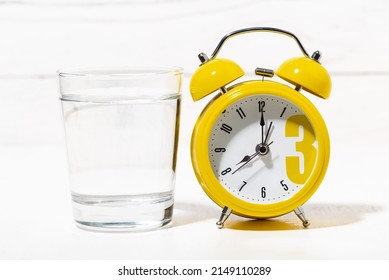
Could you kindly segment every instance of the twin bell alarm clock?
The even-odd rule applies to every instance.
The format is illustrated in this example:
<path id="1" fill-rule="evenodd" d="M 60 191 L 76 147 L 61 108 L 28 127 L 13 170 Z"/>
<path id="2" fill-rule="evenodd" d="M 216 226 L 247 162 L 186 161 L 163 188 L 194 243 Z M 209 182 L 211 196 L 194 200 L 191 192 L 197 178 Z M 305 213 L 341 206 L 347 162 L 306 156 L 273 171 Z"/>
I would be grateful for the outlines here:
<path id="1" fill-rule="evenodd" d="M 321 55 L 319 51 L 309 55 L 297 37 L 288 31 L 275 28 L 257 27 L 238 30 L 230 33 L 223 37 L 209 59 L 204 53 L 199 54 L 201 64 L 191 78 L 190 91 L 194 102 L 214 93 L 214 97 L 206 106 L 198 118 L 193 131 L 191 145 L 191 156 L 193 168 L 199 183 L 210 198 L 223 209 L 217 224 L 221 229 L 231 213 L 248 218 L 263 219 L 280 216 L 294 211 L 306 228 L 310 224 L 301 206 L 315 193 L 324 177 L 328 166 L 330 153 L 330 142 L 325 122 L 317 109 L 301 92 L 308 93 L 324 99 L 329 98 L 331 87 L 331 78 L 319 61 Z M 236 83 L 232 83 L 245 74 L 239 65 L 230 59 L 216 57 L 226 41 L 232 37 L 253 32 L 271 32 L 289 37 L 295 40 L 304 56 L 288 59 L 276 70 L 261 68 L 256 68 L 255 73 L 259 78 Z M 283 83 L 272 80 L 275 74 Z"/>

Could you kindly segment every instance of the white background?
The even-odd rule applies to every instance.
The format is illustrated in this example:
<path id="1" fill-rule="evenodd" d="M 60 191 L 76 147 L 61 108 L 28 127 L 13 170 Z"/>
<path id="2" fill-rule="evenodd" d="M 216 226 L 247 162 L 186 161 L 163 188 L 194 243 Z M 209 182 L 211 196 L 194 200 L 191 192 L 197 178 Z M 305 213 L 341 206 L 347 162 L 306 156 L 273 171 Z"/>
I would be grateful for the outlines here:
<path id="1" fill-rule="evenodd" d="M 387 164 L 389 132 L 388 106 L 389 102 L 389 26 L 388 22 L 389 2 L 384 0 L 310 1 L 252 1 L 127 0 L 21 1 L 3 0 L 0 6 L 0 259 L 190 259 L 389 259 L 389 189 Z M 306 205 L 305 210 L 312 223 L 311 229 L 303 229 L 298 219 L 292 214 L 266 221 L 252 221 L 232 216 L 224 229 L 219 231 L 215 225 L 221 211 L 202 191 L 195 178 L 190 164 L 189 147 L 191 131 L 198 115 L 209 99 L 193 103 L 188 90 L 190 76 L 199 64 L 197 53 L 202 52 L 211 53 L 220 39 L 230 31 L 251 26 L 271 26 L 288 30 L 296 34 L 310 53 L 318 49 L 323 53 L 322 63 L 332 75 L 333 89 L 329 100 L 311 99 L 322 113 L 330 132 L 332 149 L 331 160 L 327 175 L 318 191 Z M 151 65 L 180 65 L 185 69 L 174 221 L 170 228 L 146 233 L 109 234 L 84 231 L 74 227 L 68 188 L 66 158 L 55 70 L 68 66 Z M 219 56 L 230 58 L 240 63 L 248 73 L 256 67 L 277 68 L 282 61 L 300 54 L 296 44 L 290 38 L 269 34 L 256 34 L 233 38 Z"/>

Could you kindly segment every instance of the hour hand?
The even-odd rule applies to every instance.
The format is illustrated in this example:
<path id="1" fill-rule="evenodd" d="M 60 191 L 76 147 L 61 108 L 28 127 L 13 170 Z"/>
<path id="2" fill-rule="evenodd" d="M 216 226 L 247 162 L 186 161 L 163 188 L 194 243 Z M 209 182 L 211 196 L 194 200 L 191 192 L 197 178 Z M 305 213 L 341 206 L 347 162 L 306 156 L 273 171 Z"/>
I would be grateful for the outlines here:
<path id="1" fill-rule="evenodd" d="M 237 165 L 241 163 L 243 163 L 242 165 L 233 172 L 231 173 L 234 174 L 243 167 L 251 161 L 254 157 L 258 155 L 258 152 L 257 152 L 255 153 L 250 156 L 246 155 Z"/>
<path id="2" fill-rule="evenodd" d="M 239 165 L 241 163 L 249 161 L 251 157 L 255 156 L 256 154 L 255 152 L 254 154 L 250 156 L 248 155 L 244 156 L 242 160 L 235 165 Z"/>
<path id="3" fill-rule="evenodd" d="M 244 156 L 242 160 L 238 163 L 236 164 L 238 165 L 242 163 L 243 163 L 242 165 L 235 170 L 235 171 L 231 173 L 234 174 L 255 158 L 257 155 L 264 156 L 269 152 L 269 147 L 273 142 L 273 141 L 266 145 L 258 144 L 256 147 L 256 152 L 250 156 L 248 155 Z"/>

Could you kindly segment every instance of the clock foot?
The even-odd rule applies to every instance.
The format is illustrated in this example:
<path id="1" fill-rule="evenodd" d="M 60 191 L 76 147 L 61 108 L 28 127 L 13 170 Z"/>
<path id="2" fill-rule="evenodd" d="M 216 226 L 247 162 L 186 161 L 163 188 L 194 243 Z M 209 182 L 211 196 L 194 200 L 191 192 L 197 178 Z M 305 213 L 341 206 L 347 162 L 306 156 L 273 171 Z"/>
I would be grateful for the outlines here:
<path id="1" fill-rule="evenodd" d="M 232 210 L 226 206 L 225 206 L 222 211 L 221 215 L 218 222 L 216 224 L 219 229 L 222 229 L 224 227 L 224 223 L 228 218 L 232 212 Z"/>
<path id="2" fill-rule="evenodd" d="M 305 215 L 304 211 L 302 207 L 297 207 L 294 211 L 298 218 L 302 221 L 304 228 L 306 228 L 310 225 L 310 221 L 305 217 Z"/>

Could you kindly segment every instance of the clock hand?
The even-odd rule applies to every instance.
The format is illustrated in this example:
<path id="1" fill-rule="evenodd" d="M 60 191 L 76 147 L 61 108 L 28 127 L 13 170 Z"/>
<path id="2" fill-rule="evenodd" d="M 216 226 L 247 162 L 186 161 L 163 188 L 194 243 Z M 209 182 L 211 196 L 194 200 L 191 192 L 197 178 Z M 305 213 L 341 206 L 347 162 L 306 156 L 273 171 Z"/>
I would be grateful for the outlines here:
<path id="1" fill-rule="evenodd" d="M 262 143 L 266 145 L 270 131 L 272 126 L 273 122 L 270 122 L 270 124 L 266 134 L 265 141 L 263 142 Z M 269 143 L 268 145 L 270 145 Z"/>
<path id="2" fill-rule="evenodd" d="M 235 173 L 247 164 L 253 159 L 255 158 L 255 156 L 259 155 L 259 152 L 256 152 L 256 153 L 249 157 L 249 159 L 243 164 L 233 172 L 232 171 L 232 175 Z"/>
<path id="3" fill-rule="evenodd" d="M 261 121 L 260 119 L 261 130 L 262 142 L 261 142 L 262 144 L 265 143 L 264 140 L 264 129 L 265 123 L 263 113 L 263 109 L 261 112 Z"/>
<path id="4" fill-rule="evenodd" d="M 251 160 L 249 159 L 257 154 L 257 152 L 255 152 L 255 153 L 249 156 L 249 155 L 244 156 L 242 160 L 235 165 L 237 165 L 243 162 L 248 162 L 246 161 Z"/>
<path id="5" fill-rule="evenodd" d="M 234 171 L 233 170 L 232 175 L 234 174 L 243 167 L 247 164 L 258 155 L 264 155 L 268 153 L 268 146 L 270 146 L 273 142 L 273 141 L 268 144 L 264 146 L 262 144 L 258 144 L 256 147 L 256 152 L 250 156 L 246 155 L 237 165 L 243 162 L 245 163 L 241 165 L 241 166 Z M 265 148 L 265 152 L 263 152 L 262 148 Z"/>

